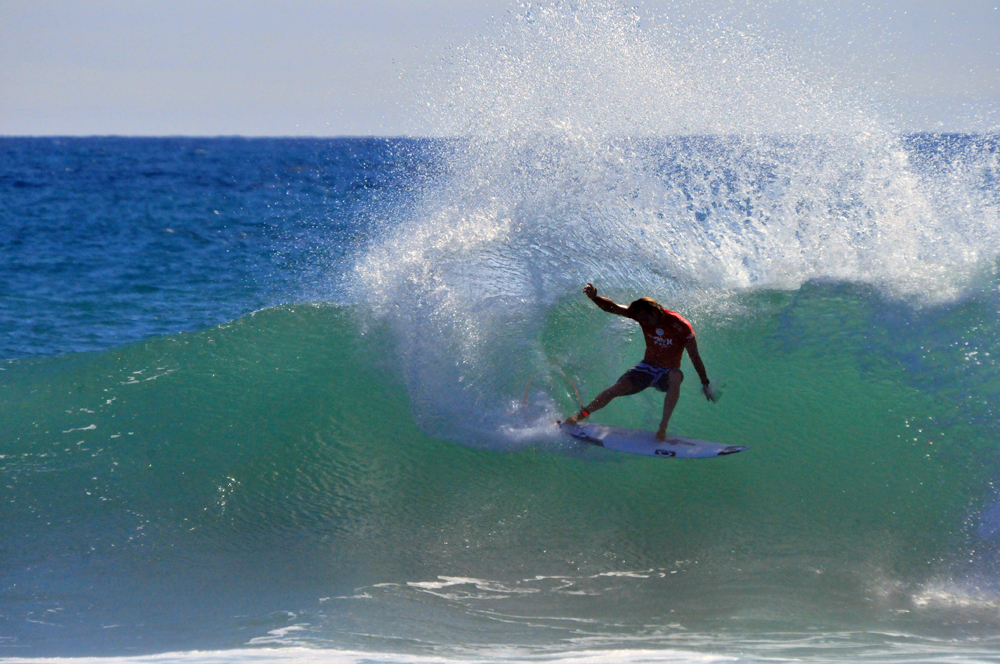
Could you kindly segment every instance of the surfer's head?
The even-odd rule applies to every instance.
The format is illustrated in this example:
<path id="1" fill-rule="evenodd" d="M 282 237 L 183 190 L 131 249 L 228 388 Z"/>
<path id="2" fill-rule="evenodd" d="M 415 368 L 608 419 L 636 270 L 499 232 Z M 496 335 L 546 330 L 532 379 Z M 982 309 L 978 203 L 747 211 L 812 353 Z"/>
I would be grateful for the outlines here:
<path id="1" fill-rule="evenodd" d="M 662 307 L 654 300 L 648 297 L 644 297 L 631 302 L 628 308 L 629 317 L 641 322 L 647 322 L 652 325 L 660 318 L 662 311 Z"/>

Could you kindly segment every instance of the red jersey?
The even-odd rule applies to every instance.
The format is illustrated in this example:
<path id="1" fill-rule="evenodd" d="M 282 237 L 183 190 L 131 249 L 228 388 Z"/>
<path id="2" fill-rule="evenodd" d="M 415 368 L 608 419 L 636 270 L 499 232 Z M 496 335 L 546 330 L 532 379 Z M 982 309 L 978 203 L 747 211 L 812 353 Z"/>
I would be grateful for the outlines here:
<path id="1" fill-rule="evenodd" d="M 689 322 L 677 313 L 663 308 L 660 319 L 654 326 L 646 326 L 641 324 L 647 346 L 643 362 L 665 368 L 679 368 L 684 350 L 688 342 L 694 339 L 693 328 Z"/>

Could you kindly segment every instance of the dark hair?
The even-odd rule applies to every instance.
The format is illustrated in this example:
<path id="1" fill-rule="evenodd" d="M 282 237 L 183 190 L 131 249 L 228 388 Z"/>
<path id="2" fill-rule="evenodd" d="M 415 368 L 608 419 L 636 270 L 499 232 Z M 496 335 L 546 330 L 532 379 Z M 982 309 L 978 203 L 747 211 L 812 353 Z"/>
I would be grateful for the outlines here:
<path id="1" fill-rule="evenodd" d="M 651 314 L 660 314 L 662 311 L 662 307 L 654 300 L 647 297 L 643 297 L 632 302 L 628 307 L 629 314 L 633 316 L 642 312 L 645 312 Z"/>

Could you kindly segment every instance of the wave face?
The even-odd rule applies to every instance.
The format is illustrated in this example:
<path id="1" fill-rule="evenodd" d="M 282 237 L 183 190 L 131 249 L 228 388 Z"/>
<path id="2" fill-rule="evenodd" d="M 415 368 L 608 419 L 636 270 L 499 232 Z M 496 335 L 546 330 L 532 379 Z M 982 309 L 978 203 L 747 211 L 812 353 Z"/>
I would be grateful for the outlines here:
<path id="1" fill-rule="evenodd" d="M 996 474 L 995 365 L 987 349 L 998 335 L 995 288 L 977 297 L 919 312 L 864 286 L 810 283 L 794 291 L 758 291 L 740 302 L 755 314 L 736 324 L 701 325 L 701 344 L 712 371 L 729 379 L 726 397 L 714 407 L 686 392 L 675 416 L 676 431 L 751 446 L 746 453 L 718 460 L 689 463 L 616 455 L 541 431 L 507 454 L 441 439 L 421 431 L 389 325 L 374 325 L 358 307 L 302 305 L 266 310 L 210 330 L 171 336 L 102 352 L 8 363 L 0 375 L 6 440 L 2 457 L 3 645 L 13 654 L 117 654 L 256 645 L 299 645 L 419 654 L 429 648 L 469 655 L 467 648 L 518 648 L 557 655 L 592 647 L 711 653 L 791 653 L 832 660 L 830 638 L 858 657 L 873 656 L 896 641 L 918 650 L 955 637 L 953 654 L 996 631 L 996 523 L 991 481 Z M 642 341 L 621 332 L 583 302 L 553 306 L 540 331 L 553 357 L 602 344 L 610 358 L 581 355 L 563 368 L 589 394 L 617 372 L 616 359 L 640 354 Z M 603 421 L 634 426 L 654 423 L 657 398 L 643 394 L 608 407 Z M 569 410 L 574 397 L 558 375 L 538 394 Z"/>

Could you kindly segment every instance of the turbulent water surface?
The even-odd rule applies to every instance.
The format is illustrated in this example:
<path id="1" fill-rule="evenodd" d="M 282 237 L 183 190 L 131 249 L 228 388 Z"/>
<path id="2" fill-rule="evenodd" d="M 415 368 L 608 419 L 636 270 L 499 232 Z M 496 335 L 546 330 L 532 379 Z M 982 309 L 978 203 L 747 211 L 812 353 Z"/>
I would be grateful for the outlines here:
<path id="1" fill-rule="evenodd" d="M 644 27 L 628 11 L 560 6 L 521 14 L 497 40 L 473 43 L 426 77 L 430 126 L 447 138 L 413 140 L 1 139 L 0 153 L 0 658 L 145 656 L 152 661 L 757 661 L 997 661 L 1000 657 L 1000 525 L 997 343 L 1000 339 L 1000 138 L 987 135 L 901 135 L 889 130 L 864 98 L 809 81 L 791 55 L 742 33 L 718 28 L 683 33 L 670 26 Z M 635 457 L 579 446 L 551 424 L 605 387 L 643 354 L 637 326 L 599 311 L 579 291 L 588 280 L 618 302 L 649 295 L 693 321 L 709 374 L 725 395 L 716 405 L 699 398 L 691 368 L 671 427 L 676 433 L 751 447 L 740 455 L 698 462 Z M 612 403 L 596 421 L 652 429 L 660 417 L 658 394 L 646 393 Z"/>

